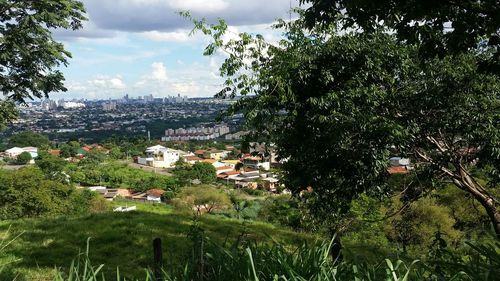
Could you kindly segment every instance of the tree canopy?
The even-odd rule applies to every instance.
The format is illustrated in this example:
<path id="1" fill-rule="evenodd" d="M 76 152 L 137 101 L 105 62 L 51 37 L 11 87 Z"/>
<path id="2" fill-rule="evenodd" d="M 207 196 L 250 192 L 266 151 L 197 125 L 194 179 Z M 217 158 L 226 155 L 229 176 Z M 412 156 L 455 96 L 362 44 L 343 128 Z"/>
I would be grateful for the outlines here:
<path id="1" fill-rule="evenodd" d="M 226 81 L 218 96 L 228 98 L 242 95 L 231 107 L 227 114 L 242 112 L 251 128 L 277 145 L 279 157 L 288 160 L 283 164 L 285 185 L 297 196 L 312 186 L 313 193 L 306 197 L 314 214 L 330 218 L 336 214 L 344 214 L 350 209 L 350 202 L 361 194 L 380 197 L 404 190 L 406 199 L 416 199 L 429 190 L 447 182 L 453 182 L 455 186 L 473 196 L 486 210 L 496 231 L 500 236 L 500 215 L 497 196 L 500 152 L 500 102 L 499 98 L 500 82 L 495 72 L 481 70 L 483 63 L 496 57 L 496 46 L 484 46 L 477 35 L 465 50 L 428 55 L 422 64 L 422 49 L 427 42 L 406 40 L 384 29 L 359 25 L 362 29 L 346 29 L 346 19 L 333 17 L 333 22 L 311 25 L 307 11 L 305 16 L 291 23 L 280 21 L 275 27 L 284 28 L 284 38 L 276 44 L 267 43 L 261 35 L 239 34 L 239 39 L 226 41 L 222 39 L 227 27 L 223 21 L 211 25 L 201 21 L 195 21 L 196 27 L 214 39 L 204 52 L 209 55 L 221 49 L 228 55 L 220 69 Z M 408 176 L 407 186 L 394 186 L 389 180 L 388 168 L 390 156 L 402 156 L 410 158 L 415 168 Z M 478 33 L 484 36 L 489 30 L 483 30 Z"/>
<path id="2" fill-rule="evenodd" d="M 24 165 L 28 164 L 32 159 L 31 154 L 27 152 L 23 152 L 17 156 L 17 161 L 16 159 L 17 164 Z"/>
<path id="3" fill-rule="evenodd" d="M 11 147 L 29 147 L 27 146 L 36 147 L 48 147 L 50 143 L 49 144 L 49 140 L 47 136 L 29 131 L 25 131 L 11 136 L 9 139 L 8 145 Z"/>
<path id="4" fill-rule="evenodd" d="M 442 56 L 448 53 L 455 53 L 466 52 L 477 47 L 478 41 L 482 40 L 487 45 L 500 47 L 500 6 L 497 0 L 471 0 L 449 1 L 415 0 L 384 0 L 380 1 L 360 0 L 356 1 L 346 0 L 302 0 L 299 2 L 312 4 L 305 11 L 305 22 L 307 27 L 312 28 L 317 25 L 329 25 L 333 23 L 344 29 L 359 29 L 365 32 L 372 32 L 380 28 L 395 31 L 398 39 L 409 44 L 418 44 L 424 57 L 438 55 Z M 498 74 L 500 63 L 500 50 L 497 50 L 495 56 L 491 58 Z"/>
<path id="5" fill-rule="evenodd" d="M 67 60 L 71 55 L 64 47 L 62 43 L 55 41 L 52 37 L 51 31 L 59 28 L 76 30 L 82 27 L 82 22 L 86 19 L 84 15 L 85 11 L 82 1 L 70 0 L 64 0 L 56 1 L 52 0 L 30 1 L 2 0 L 0 4 L 0 92 L 4 95 L 4 100 L 0 101 L 0 125 L 16 117 L 11 106 L 7 106 L 12 102 L 23 103 L 34 98 L 45 98 L 52 92 L 65 91 L 63 73 L 57 68 L 62 65 L 67 65 Z"/>

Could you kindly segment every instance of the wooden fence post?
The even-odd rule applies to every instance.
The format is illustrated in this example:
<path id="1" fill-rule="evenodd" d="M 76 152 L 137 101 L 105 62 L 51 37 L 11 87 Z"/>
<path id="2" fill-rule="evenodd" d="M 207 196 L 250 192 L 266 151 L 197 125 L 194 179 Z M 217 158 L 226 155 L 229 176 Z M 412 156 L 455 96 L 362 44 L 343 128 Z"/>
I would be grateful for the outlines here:
<path id="1" fill-rule="evenodd" d="M 161 239 L 156 237 L 153 241 L 154 264 L 153 268 L 156 281 L 163 281 L 162 272 L 162 250 Z"/>

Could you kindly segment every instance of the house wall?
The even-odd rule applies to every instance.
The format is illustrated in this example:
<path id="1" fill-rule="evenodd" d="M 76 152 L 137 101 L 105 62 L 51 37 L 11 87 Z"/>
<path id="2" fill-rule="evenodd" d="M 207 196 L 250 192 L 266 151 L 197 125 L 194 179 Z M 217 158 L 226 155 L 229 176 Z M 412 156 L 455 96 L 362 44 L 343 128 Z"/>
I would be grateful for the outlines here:
<path id="1" fill-rule="evenodd" d="M 159 202 L 157 203 L 161 202 L 161 198 L 159 197 L 157 197 L 149 195 L 148 194 L 147 199 L 148 201 Z"/>

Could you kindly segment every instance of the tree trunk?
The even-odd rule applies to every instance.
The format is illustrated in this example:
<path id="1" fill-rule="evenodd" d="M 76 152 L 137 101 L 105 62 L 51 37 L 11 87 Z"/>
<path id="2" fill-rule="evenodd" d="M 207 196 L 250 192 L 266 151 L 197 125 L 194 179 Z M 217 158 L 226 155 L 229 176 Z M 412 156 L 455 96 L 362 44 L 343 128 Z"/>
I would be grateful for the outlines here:
<path id="1" fill-rule="evenodd" d="M 498 205 L 496 199 L 487 192 L 463 167 L 458 168 L 460 172 L 460 176 L 453 179 L 454 183 L 461 189 L 472 194 L 475 199 L 483 206 L 493 225 L 494 230 L 498 239 L 500 239 L 500 210 Z"/>

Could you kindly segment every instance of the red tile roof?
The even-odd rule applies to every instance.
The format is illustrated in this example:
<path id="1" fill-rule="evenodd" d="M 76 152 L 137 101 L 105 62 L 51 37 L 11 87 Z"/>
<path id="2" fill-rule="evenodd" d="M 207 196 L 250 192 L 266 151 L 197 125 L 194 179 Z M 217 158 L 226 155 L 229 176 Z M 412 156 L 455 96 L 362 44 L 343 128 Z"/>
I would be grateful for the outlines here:
<path id="1" fill-rule="evenodd" d="M 223 166 L 221 167 L 216 168 L 217 171 L 224 170 L 232 169 L 231 170 L 234 168 L 230 166 Z"/>
<path id="2" fill-rule="evenodd" d="M 205 159 L 201 161 L 212 164 L 218 161 L 214 159 Z"/>
<path id="3" fill-rule="evenodd" d="M 387 171 L 388 171 L 389 174 L 405 174 L 409 173 L 408 169 L 404 166 L 392 166 L 394 167 L 389 167 Z"/>
<path id="4" fill-rule="evenodd" d="M 244 167 L 242 170 L 245 172 L 250 172 L 259 171 L 256 169 L 248 167 Z"/>
<path id="5" fill-rule="evenodd" d="M 48 150 L 48 153 L 54 156 L 60 156 L 60 150 L 58 149 L 51 149 L 53 150 Z"/>
<path id="6" fill-rule="evenodd" d="M 165 192 L 164 190 L 158 189 L 149 189 L 151 190 L 147 190 L 146 193 L 147 195 L 157 197 L 161 197 Z"/>
<path id="7" fill-rule="evenodd" d="M 187 161 L 201 161 L 202 159 L 197 156 L 186 156 L 183 158 Z"/>

